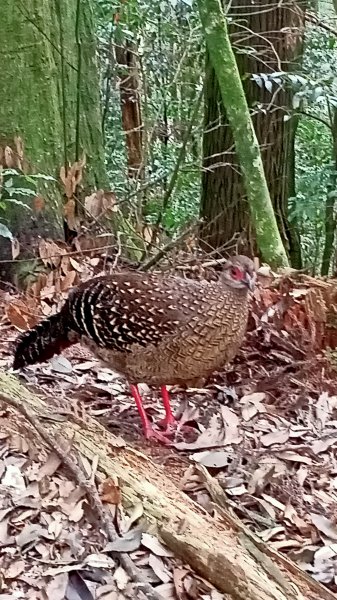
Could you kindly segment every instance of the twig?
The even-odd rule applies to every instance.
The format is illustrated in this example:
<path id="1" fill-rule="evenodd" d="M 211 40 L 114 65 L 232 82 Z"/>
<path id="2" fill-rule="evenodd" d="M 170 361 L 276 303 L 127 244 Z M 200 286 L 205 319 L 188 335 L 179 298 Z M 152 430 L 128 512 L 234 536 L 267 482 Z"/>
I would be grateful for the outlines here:
<path id="1" fill-rule="evenodd" d="M 121 237 L 122 233 L 121 232 L 117 232 L 117 238 L 118 250 L 115 256 L 114 261 L 112 267 L 113 271 L 117 266 L 118 260 L 121 255 L 122 251 Z"/>
<path id="2" fill-rule="evenodd" d="M 305 20 L 323 29 L 337 37 L 337 29 L 336 29 L 323 21 L 316 15 L 312 13 L 306 11 L 305 16 Z"/>
<path id="3" fill-rule="evenodd" d="M 140 271 L 148 271 L 152 267 L 158 263 L 166 254 L 181 243 L 187 237 L 194 231 L 198 224 L 199 223 L 194 223 L 191 227 L 184 231 L 181 235 L 167 243 L 164 247 L 159 250 L 158 253 L 142 264 L 140 266 L 138 269 Z"/>
<path id="4" fill-rule="evenodd" d="M 228 260 L 227 256 L 222 258 L 218 259 L 211 260 L 213 261 L 208 261 L 200 263 L 200 266 L 204 268 L 215 266 L 221 264 L 222 264 Z M 188 263 L 187 265 L 183 265 L 179 266 L 176 267 L 177 270 L 186 271 L 190 270 L 192 268 L 191 267 Z"/>
<path id="5" fill-rule="evenodd" d="M 59 445 L 54 436 L 48 433 L 38 420 L 38 416 L 30 412 L 21 402 L 0 392 L 0 400 L 13 407 L 20 412 L 35 429 L 46 444 L 57 454 L 69 471 L 78 485 L 84 489 L 93 507 L 96 511 L 107 534 L 109 541 L 115 541 L 118 536 L 114 525 L 107 513 L 96 488 L 85 476 L 82 470 L 72 459 L 69 454 L 69 450 L 65 450 Z M 151 585 L 145 581 L 141 573 L 128 554 L 124 553 L 116 553 L 122 566 L 127 572 L 133 582 L 137 583 L 140 588 L 138 597 L 142 600 L 163 600 L 163 597 L 155 591 Z"/>
<path id="6" fill-rule="evenodd" d="M 187 145 L 190 139 L 192 131 L 194 125 L 200 108 L 203 95 L 204 87 L 202 87 L 199 93 L 189 121 L 188 126 L 184 135 L 181 147 L 167 188 L 164 195 L 161 209 L 159 212 L 152 234 L 150 243 L 147 252 L 151 249 L 155 236 L 162 221 L 165 212 L 167 208 L 172 194 L 175 188 L 179 174 L 179 170 L 185 159 Z"/>

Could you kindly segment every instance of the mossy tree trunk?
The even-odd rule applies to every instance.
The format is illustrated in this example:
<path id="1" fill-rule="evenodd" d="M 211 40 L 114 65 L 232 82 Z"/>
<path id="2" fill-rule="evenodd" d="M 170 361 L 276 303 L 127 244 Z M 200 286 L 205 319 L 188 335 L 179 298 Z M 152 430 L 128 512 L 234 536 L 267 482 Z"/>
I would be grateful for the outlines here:
<path id="1" fill-rule="evenodd" d="M 2 166 L 18 168 L 24 175 L 43 173 L 59 179 L 60 168 L 71 164 L 85 156 L 86 160 L 81 186 L 83 191 L 105 186 L 107 182 L 105 169 L 101 125 L 98 71 L 96 61 L 96 48 L 91 0 L 58 0 L 54 3 L 47 0 L 14 0 L 1 6 L 0 35 L 2 42 L 1 84 L 3 92 L 0 108 L 0 157 Z M 29 243 L 35 234 L 55 236 L 62 235 L 64 191 L 62 184 L 42 181 L 38 185 L 41 197 L 37 203 L 32 197 L 19 197 L 32 208 L 28 211 L 8 202 L 2 218 L 17 237 L 21 238 L 22 246 Z M 3 248 L 4 238 L 0 238 L 0 254 Z M 20 177 L 20 188 L 24 178 Z"/>
<path id="2" fill-rule="evenodd" d="M 288 265 L 287 255 L 281 239 L 268 189 L 258 142 L 249 111 L 234 53 L 231 46 L 225 17 L 219 0 L 198 0 L 199 11 L 205 35 L 206 43 L 219 85 L 222 100 L 233 135 L 236 152 L 240 163 L 251 216 L 256 233 L 257 244 L 264 259 L 274 267 Z"/>
<path id="3" fill-rule="evenodd" d="M 296 129 L 296 119 L 284 120 L 285 110 L 293 104 L 291 90 L 280 89 L 274 84 L 271 91 L 264 84 L 260 86 L 251 78 L 251 74 L 267 74 L 279 71 L 290 71 L 302 55 L 305 4 L 272 2 L 269 10 L 264 10 L 265 0 L 259 0 L 248 6 L 238 0 L 233 0 L 229 9 L 232 22 L 229 31 L 248 103 L 251 109 L 253 123 L 260 146 L 268 186 L 282 240 L 294 266 L 301 267 L 301 254 L 299 236 L 294 222 L 288 223 L 288 199 L 294 192 L 294 141 Z M 206 62 L 205 109 L 205 131 L 203 141 L 204 167 L 202 185 L 201 215 L 205 223 L 201 231 L 202 238 L 213 247 L 220 248 L 236 234 L 243 232 L 241 250 L 252 254 L 256 252 L 255 235 L 249 216 L 249 208 L 237 156 L 235 152 L 233 136 L 221 98 L 216 75 L 208 54 Z"/>
<path id="4" fill-rule="evenodd" d="M 321 271 L 321 275 L 325 276 L 329 274 L 330 266 L 334 248 L 337 220 L 335 213 L 336 207 L 337 185 L 337 109 L 334 107 L 330 107 L 330 113 L 332 117 L 332 140 L 333 144 L 332 157 L 332 171 L 330 176 L 330 180 L 328 185 L 326 202 L 325 207 L 325 238 L 322 261 Z M 334 277 L 337 273 L 337 248 L 335 251 L 333 269 Z M 333 6 L 337 17 L 337 0 L 333 0 Z"/>

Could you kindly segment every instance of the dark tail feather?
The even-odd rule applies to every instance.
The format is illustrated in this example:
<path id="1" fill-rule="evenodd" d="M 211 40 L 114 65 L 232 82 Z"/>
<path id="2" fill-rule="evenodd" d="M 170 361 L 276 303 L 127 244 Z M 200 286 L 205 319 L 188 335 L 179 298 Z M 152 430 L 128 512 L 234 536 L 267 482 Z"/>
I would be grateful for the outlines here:
<path id="1" fill-rule="evenodd" d="M 62 311 L 45 319 L 32 329 L 22 334 L 17 341 L 14 356 L 13 369 L 20 369 L 27 365 L 46 361 L 56 354 L 58 354 L 64 349 L 76 342 L 70 334 L 66 316 Z"/>

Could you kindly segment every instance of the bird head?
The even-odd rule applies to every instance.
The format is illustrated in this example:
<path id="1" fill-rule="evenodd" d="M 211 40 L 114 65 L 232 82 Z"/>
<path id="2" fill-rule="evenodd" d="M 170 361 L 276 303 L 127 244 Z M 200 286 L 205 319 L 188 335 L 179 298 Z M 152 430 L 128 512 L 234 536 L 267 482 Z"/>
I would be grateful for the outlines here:
<path id="1" fill-rule="evenodd" d="M 229 258 L 224 265 L 223 274 L 223 278 L 228 285 L 237 289 L 248 289 L 252 292 L 254 290 L 256 278 L 255 266 L 252 260 L 246 256 L 242 255 L 238 255 Z"/>

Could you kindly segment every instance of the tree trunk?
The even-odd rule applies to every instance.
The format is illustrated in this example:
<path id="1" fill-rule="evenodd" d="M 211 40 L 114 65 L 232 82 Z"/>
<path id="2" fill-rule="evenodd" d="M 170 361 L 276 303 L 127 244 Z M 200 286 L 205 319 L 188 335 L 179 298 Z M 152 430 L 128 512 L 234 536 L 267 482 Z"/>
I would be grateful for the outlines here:
<path id="1" fill-rule="evenodd" d="M 282 240 L 294 265 L 299 267 L 301 262 L 299 237 L 295 227 L 288 222 L 288 199 L 294 187 L 294 139 L 297 125 L 294 120 L 284 121 L 285 108 L 291 106 L 291 93 L 280 89 L 274 85 L 271 94 L 262 82 L 262 86 L 251 80 L 251 74 L 290 70 L 302 51 L 302 35 L 304 15 L 295 2 L 280 3 L 273 0 L 271 10 L 264 10 L 266 0 L 258 0 L 252 4 L 232 0 L 229 13 L 236 23 L 230 27 L 231 37 L 246 96 L 253 115 L 253 122 L 260 147 L 268 186 Z M 202 192 L 201 215 L 205 223 L 200 233 L 205 244 L 215 248 L 220 248 L 237 234 L 242 234 L 241 250 L 252 254 L 256 252 L 255 233 L 251 226 L 247 201 L 240 167 L 234 147 L 233 135 L 226 112 L 222 106 L 219 88 L 211 61 L 206 57 L 205 130 L 203 144 L 204 168 L 202 180 Z"/>
<path id="2" fill-rule="evenodd" d="M 115 50 L 116 58 L 118 65 L 120 77 L 120 97 L 123 129 L 126 137 L 126 142 L 128 162 L 128 175 L 132 178 L 141 178 L 144 172 L 143 155 L 143 128 L 141 112 L 140 91 L 140 82 L 138 72 L 136 49 L 136 45 L 128 41 L 121 45 L 116 45 Z"/>
<path id="3" fill-rule="evenodd" d="M 333 115 L 332 129 L 333 143 L 331 172 L 327 189 L 327 194 L 325 208 L 325 237 L 321 270 L 321 275 L 326 277 L 329 273 L 331 260 L 333 256 L 335 235 L 337 222 L 335 212 L 337 189 L 337 109 L 332 107 L 330 108 Z M 334 273 L 336 273 L 336 263 L 334 266 Z"/>
<path id="4" fill-rule="evenodd" d="M 28 0 L 24 3 L 18 0 L 3 4 L 1 9 L 0 34 L 2 41 L 2 53 L 1 84 L 6 96 L 6 101 L 2 101 L 0 107 L 0 154 L 2 167 L 14 167 L 23 174 L 19 182 L 21 187 L 26 175 L 42 173 L 59 179 L 60 169 L 86 156 L 86 164 L 81 185 L 83 190 L 92 190 L 95 186 L 103 187 L 107 184 L 101 126 L 98 72 L 96 62 L 96 51 L 92 7 L 90 0 L 51 3 L 47 0 Z M 15 235 L 19 237 L 23 248 L 38 234 L 44 236 L 58 236 L 62 234 L 63 222 L 63 198 L 68 199 L 62 184 L 42 181 L 37 184 L 38 198 L 18 196 L 30 206 L 30 211 L 8 201 L 4 217 Z"/>
<path id="5" fill-rule="evenodd" d="M 333 143 L 333 154 L 332 158 L 333 164 L 333 171 L 330 177 L 330 181 L 328 186 L 326 202 L 325 219 L 325 241 L 324 245 L 321 272 L 322 275 L 328 275 L 333 251 L 337 221 L 335 213 L 337 186 L 337 110 L 335 107 L 331 107 L 331 112 L 333 115 L 332 129 Z M 337 268 L 337 251 L 336 249 L 334 260 L 333 272 L 336 276 Z M 333 6 L 337 17 L 337 0 L 333 0 Z"/>
<path id="6" fill-rule="evenodd" d="M 223 104 L 227 112 L 227 116 L 233 135 L 236 151 L 239 159 L 253 223 L 256 233 L 257 244 L 263 257 L 267 262 L 275 267 L 288 265 L 288 260 L 278 229 L 274 211 L 269 194 L 258 143 L 250 115 L 239 72 L 228 34 L 226 21 L 221 8 L 220 0 L 199 0 L 198 5 L 207 45 L 210 56 L 218 81 Z"/>
<path id="7" fill-rule="evenodd" d="M 238 518 L 225 508 L 226 499 L 222 488 L 203 470 L 205 484 L 217 506 L 216 517 L 211 517 L 176 486 L 165 474 L 165 469 L 153 463 L 144 455 L 123 444 L 88 415 L 85 423 L 80 426 L 76 423 L 50 418 L 50 408 L 45 400 L 33 394 L 14 377 L 1 373 L 0 378 L 0 400 L 8 404 L 13 399 L 14 404 L 24 409 L 56 440 L 62 440 L 62 446 L 71 445 L 90 462 L 98 460 L 96 478 L 101 481 L 103 475 L 117 480 L 122 492 L 124 506 L 128 509 L 141 501 L 147 521 L 157 525 L 161 537 L 177 557 L 188 563 L 203 577 L 212 583 L 221 591 L 230 595 L 233 600 L 310 600 L 315 597 L 324 600 L 333 600 L 335 596 L 284 557 L 271 549 L 245 527 Z M 13 432 L 26 431 L 31 438 L 35 433 L 19 413 L 6 418 L 7 429 L 12 422 Z"/>

